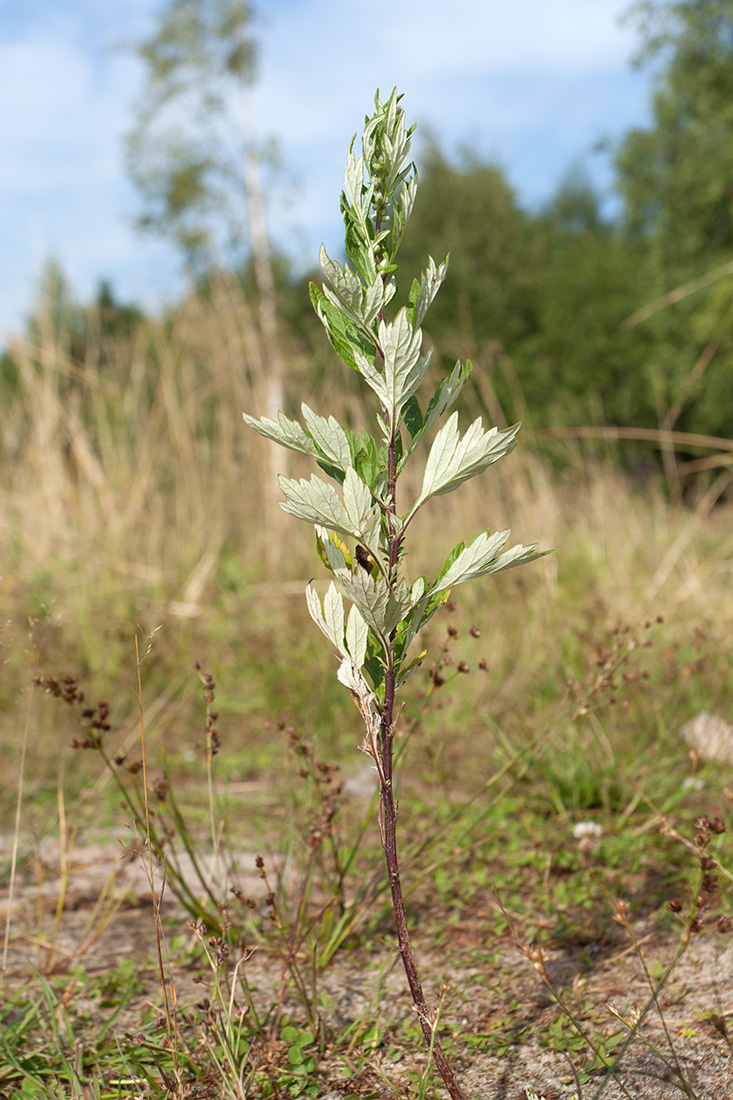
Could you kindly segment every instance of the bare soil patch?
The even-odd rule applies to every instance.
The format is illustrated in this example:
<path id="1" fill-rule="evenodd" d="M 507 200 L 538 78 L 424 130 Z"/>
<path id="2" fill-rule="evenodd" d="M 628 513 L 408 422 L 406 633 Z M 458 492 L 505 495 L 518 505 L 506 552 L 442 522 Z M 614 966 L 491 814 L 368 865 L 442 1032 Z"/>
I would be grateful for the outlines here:
<path id="1" fill-rule="evenodd" d="M 511 936 L 491 933 L 497 902 L 488 892 L 477 896 L 464 914 L 445 914 L 445 936 L 434 911 L 414 928 L 415 947 L 433 997 L 445 985 L 449 986 L 441 1015 L 465 1093 L 476 1100 L 525 1100 L 527 1086 L 548 1100 L 568 1100 L 577 1091 L 570 1062 L 560 1049 L 564 1044 L 579 1067 L 586 1056 L 571 1049 L 572 1027 L 561 1024 L 562 1014 L 532 961 Z M 141 974 L 142 989 L 117 1022 L 120 1033 L 138 1029 L 143 1005 L 160 1002 L 160 985 L 153 965 L 155 938 L 150 888 L 138 854 L 125 854 L 119 845 L 109 844 L 76 849 L 66 891 L 64 911 L 52 944 L 48 937 L 62 880 L 34 881 L 29 870 L 23 872 L 15 904 L 6 989 L 23 984 L 35 964 L 60 973 L 79 963 L 89 975 L 102 975 L 129 958 Z M 640 1100 L 664 1100 L 682 1094 L 667 1068 L 649 1046 L 676 1060 L 699 1100 L 729 1100 L 733 1095 L 733 1062 L 725 1031 L 733 1015 L 733 938 L 710 932 L 694 937 L 658 998 L 662 1016 L 653 1008 L 642 1025 L 642 1036 L 626 1051 L 616 1081 L 608 1081 L 602 1096 L 609 1100 L 629 1095 Z M 413 1019 L 404 977 L 388 934 L 370 946 L 339 952 L 318 980 L 329 1004 L 325 1024 L 337 1034 L 359 1019 L 376 1016 L 385 1041 L 347 1082 L 338 1052 L 327 1053 L 319 1068 L 325 1100 L 336 1100 L 347 1092 L 380 1097 L 380 1072 L 397 1085 L 426 1061 L 418 1040 L 404 1028 Z M 549 931 L 541 949 L 547 974 L 583 1027 L 597 1040 L 623 1028 L 605 1007 L 610 1001 L 623 1014 L 642 1009 L 650 999 L 649 981 L 625 933 L 610 918 L 595 936 L 559 938 Z M 633 927 L 649 972 L 657 978 L 675 954 L 680 933 L 650 918 Z M 170 962 L 181 1013 L 211 993 L 211 972 L 184 954 Z M 272 950 L 261 946 L 246 965 L 249 983 L 266 1003 L 283 966 Z M 113 867 L 116 873 L 110 896 L 116 898 L 110 917 L 91 916 Z M 168 938 L 187 932 L 185 915 L 165 900 Z M 250 858 L 246 890 L 261 896 L 262 884 Z M 593 1097 L 603 1080 L 602 1072 L 583 1085 L 583 1098 Z M 48 866 L 58 865 L 58 853 L 46 848 Z M 385 977 L 383 964 L 392 957 L 396 963 Z"/>

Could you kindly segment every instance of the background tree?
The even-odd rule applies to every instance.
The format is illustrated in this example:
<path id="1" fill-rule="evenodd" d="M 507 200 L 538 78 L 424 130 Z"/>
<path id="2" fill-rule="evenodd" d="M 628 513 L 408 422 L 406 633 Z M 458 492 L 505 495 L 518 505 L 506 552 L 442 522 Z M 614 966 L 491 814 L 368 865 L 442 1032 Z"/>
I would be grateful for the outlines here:
<path id="1" fill-rule="evenodd" d="M 650 128 L 631 130 L 617 152 L 618 186 L 623 197 L 626 228 L 642 245 L 648 302 L 658 298 L 660 306 L 634 318 L 645 328 L 650 347 L 646 371 L 661 425 L 727 436 L 733 435 L 733 408 L 729 399 L 733 357 L 730 322 L 733 310 L 733 0 L 677 0 L 671 3 L 638 5 L 632 12 L 643 42 L 636 62 L 659 65 Z M 688 284 L 689 293 L 673 295 L 675 288 Z"/>
<path id="2" fill-rule="evenodd" d="M 127 138 L 127 169 L 145 204 L 139 220 L 140 227 L 172 238 L 194 270 L 223 264 L 243 255 L 248 217 L 245 163 L 253 154 L 252 136 L 244 126 L 243 104 L 255 74 L 255 53 L 250 34 L 251 12 L 247 0 L 173 0 L 163 10 L 153 34 L 133 49 L 145 66 L 146 78 L 134 125 Z"/>
<path id="3" fill-rule="evenodd" d="M 582 168 L 576 167 L 562 180 L 550 203 L 534 218 L 533 235 L 542 259 L 538 266 L 536 324 L 514 350 L 517 370 L 533 422 L 539 427 L 595 423 L 654 426 L 656 418 L 644 379 L 643 364 L 649 351 L 643 330 L 625 333 L 620 326 L 643 299 L 644 288 L 639 273 L 639 249 L 612 220 L 603 217 L 600 198 Z"/>
<path id="4" fill-rule="evenodd" d="M 172 0 L 161 14 L 156 30 L 135 51 L 145 64 L 147 77 L 135 125 L 127 140 L 128 171 L 147 205 L 140 221 L 142 227 L 171 237 L 182 251 L 191 270 L 198 275 L 242 265 L 250 247 L 258 293 L 259 326 L 263 345 L 260 360 L 269 366 L 262 381 L 264 403 L 271 416 L 283 405 L 283 364 L 278 335 L 275 288 L 269 250 L 260 176 L 260 163 L 250 91 L 255 75 L 255 51 L 251 36 L 252 10 L 247 0 Z M 275 507 L 269 514 L 274 569 L 276 564 L 280 515 Z M 275 486 L 280 456 L 272 450 L 270 478 Z"/>
<path id="5" fill-rule="evenodd" d="M 436 262 L 450 251 L 450 278 L 431 312 L 430 336 L 440 335 L 440 348 L 452 359 L 477 355 L 487 341 L 509 347 L 535 329 L 538 246 L 532 232 L 533 218 L 519 207 L 513 190 L 499 167 L 482 161 L 472 149 L 463 149 L 457 164 L 451 164 L 434 142 L 423 155 L 418 199 L 401 248 L 405 270 L 417 270 L 426 243 Z"/>
<path id="6" fill-rule="evenodd" d="M 276 353 L 277 342 L 274 280 L 270 260 L 260 177 L 260 164 L 250 92 L 255 75 L 255 49 L 251 38 L 252 10 L 247 0 L 172 0 L 162 13 L 154 33 L 134 49 L 146 66 L 146 80 L 135 124 L 127 139 L 128 171 L 146 206 L 138 222 L 143 228 L 172 238 L 182 251 L 191 270 L 197 273 L 241 265 L 250 247 L 259 296 L 261 330 L 271 355 Z M 280 392 L 273 394 L 273 408 L 281 407 Z"/>
<path id="7" fill-rule="evenodd" d="M 659 63 L 650 129 L 633 129 L 620 146 L 617 157 L 618 183 L 625 202 L 625 217 L 630 229 L 653 240 L 659 263 L 668 269 L 685 271 L 690 265 L 700 271 L 733 247 L 733 0 L 678 0 L 672 3 L 641 3 L 632 10 L 631 17 L 636 21 L 643 43 L 635 61 L 638 65 Z"/>
<path id="8" fill-rule="evenodd" d="M 622 423 L 656 423 L 654 408 L 643 385 L 640 363 L 646 353 L 644 332 L 625 335 L 620 330 L 621 322 L 638 307 L 641 293 L 638 247 L 601 213 L 601 202 L 583 170 L 576 167 L 568 174 L 545 209 L 536 214 L 521 209 L 501 169 L 485 162 L 468 149 L 454 165 L 433 145 L 426 160 L 415 210 L 402 247 L 405 267 L 418 262 L 412 253 L 412 240 L 426 241 L 429 252 L 437 258 L 451 248 L 450 275 L 430 315 L 429 335 L 443 354 L 445 368 L 460 356 L 481 364 L 471 386 L 482 388 L 488 415 L 514 421 L 528 410 L 535 427 L 603 420 Z"/>
<path id="9" fill-rule="evenodd" d="M 573 167 L 543 211 L 522 210 L 502 170 L 468 149 L 452 161 L 434 144 L 425 151 L 418 202 L 401 249 L 406 271 L 418 269 L 425 245 L 438 260 L 451 248 L 451 276 L 432 312 L 426 337 L 436 344 L 445 371 L 459 358 L 473 358 L 481 367 L 471 388 L 484 386 L 485 411 L 494 419 L 516 419 L 528 407 L 536 427 L 599 422 L 733 436 L 733 411 L 728 395 L 733 353 L 730 339 L 733 292 L 733 0 L 680 0 L 636 6 L 634 15 L 641 35 L 640 61 L 658 67 L 651 125 L 631 131 L 616 152 L 617 185 L 623 199 L 622 213 L 611 219 L 582 171 Z M 245 0 L 173 0 L 164 11 L 154 34 L 137 48 L 149 74 L 138 118 L 129 142 L 130 169 L 146 202 L 143 220 L 148 228 L 173 237 L 196 272 L 223 265 L 245 273 L 245 293 L 259 301 L 261 334 L 271 348 L 263 403 L 272 416 L 284 403 L 275 326 L 275 295 L 263 215 L 257 150 L 244 108 L 254 75 L 251 11 Z M 311 347 L 312 388 L 317 389 L 328 353 L 313 336 L 305 287 L 288 285 L 284 274 L 278 299 L 279 321 Z M 697 288 L 673 301 L 665 296 L 687 283 Z"/>

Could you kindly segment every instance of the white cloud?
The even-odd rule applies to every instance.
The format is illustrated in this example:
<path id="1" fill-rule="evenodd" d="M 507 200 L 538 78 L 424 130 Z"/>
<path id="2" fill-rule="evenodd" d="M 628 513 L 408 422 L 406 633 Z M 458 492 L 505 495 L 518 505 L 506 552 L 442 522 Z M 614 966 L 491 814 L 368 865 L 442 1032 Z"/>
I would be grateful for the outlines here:
<path id="1" fill-rule="evenodd" d="M 346 144 L 370 109 L 377 86 L 385 96 L 396 83 L 402 92 L 409 119 L 420 123 L 418 135 L 429 125 L 445 148 L 468 142 L 504 167 L 526 201 L 537 203 L 547 196 L 570 161 L 585 156 L 597 138 L 617 133 L 640 116 L 647 82 L 629 71 L 628 60 L 635 42 L 630 29 L 619 26 L 619 15 L 627 8 L 623 0 L 484 0 L 426 0 L 417 8 L 404 0 L 378 0 L 359 6 L 338 0 L 312 0 L 305 4 L 280 4 L 270 8 L 261 32 L 261 78 L 255 93 L 260 130 L 277 134 L 290 161 L 301 167 L 302 195 L 297 208 L 307 226 L 317 225 L 338 233 L 338 221 L 333 212 L 341 182 Z M 307 233 L 312 253 L 320 233 Z"/>
<path id="2" fill-rule="evenodd" d="M 52 36 L 45 26 L 28 30 L 0 46 L 0 69 L 4 110 L 2 169 L 0 173 L 0 214 L 5 255 L 13 260 L 0 277 L 0 327 L 17 326 L 30 309 L 40 273 L 47 257 L 58 258 L 82 297 L 92 295 L 99 277 L 123 271 L 129 294 L 137 292 L 144 301 L 150 284 L 149 304 L 160 301 L 161 283 L 172 285 L 174 265 L 166 250 L 143 244 L 130 228 L 136 200 L 124 176 L 122 161 L 122 133 L 129 122 L 130 98 L 140 78 L 136 61 L 122 53 L 89 48 L 67 11 L 62 23 L 55 22 Z"/>
<path id="3" fill-rule="evenodd" d="M 378 85 L 385 96 L 398 83 L 410 119 L 430 125 L 448 150 L 465 141 L 503 164 L 525 200 L 536 202 L 549 193 L 564 167 L 605 131 L 618 132 L 642 114 L 646 83 L 627 71 L 634 33 L 617 25 L 626 0 L 422 0 L 374 0 L 366 6 L 343 0 L 259 0 L 260 79 L 254 93 L 260 134 L 277 137 L 284 162 L 298 180 L 293 204 L 273 203 L 269 220 L 279 244 L 312 260 L 322 237 L 338 248 L 338 199 L 348 138 L 359 129 Z M 162 5 L 162 0 L 22 0 L 4 0 L 10 14 L 0 52 L 0 99 L 3 103 L 3 147 L 0 162 L 0 230 L 8 263 L 0 276 L 0 327 L 22 322 L 42 260 L 51 254 L 70 270 L 82 294 L 90 294 L 99 275 L 111 275 L 123 296 L 136 294 L 145 305 L 159 300 L 161 285 L 175 286 L 173 251 L 140 242 L 129 226 L 137 204 L 123 172 L 121 135 L 131 121 L 131 105 L 141 84 L 141 70 L 132 58 L 108 47 L 123 38 L 137 40 Z"/>

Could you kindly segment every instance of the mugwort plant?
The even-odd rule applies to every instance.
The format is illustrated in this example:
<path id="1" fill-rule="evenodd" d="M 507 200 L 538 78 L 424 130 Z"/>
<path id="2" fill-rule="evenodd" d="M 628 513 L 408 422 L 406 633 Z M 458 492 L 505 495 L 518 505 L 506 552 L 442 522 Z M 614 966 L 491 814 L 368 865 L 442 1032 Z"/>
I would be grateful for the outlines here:
<path id="1" fill-rule="evenodd" d="M 363 718 L 365 733 L 361 749 L 373 759 L 380 786 L 380 825 L 401 957 L 424 1039 L 452 1099 L 464 1097 L 441 1047 L 436 1016 L 428 1008 L 410 942 L 398 861 L 396 796 L 392 777 L 398 690 L 425 655 L 414 644 L 420 632 L 458 584 L 527 563 L 541 556 L 535 545 L 505 548 L 510 531 L 482 531 L 452 549 L 436 578 L 407 580 L 404 570 L 412 521 L 433 497 L 451 492 L 514 449 L 519 426 L 484 429 L 480 417 L 461 436 L 457 411 L 444 418 L 471 374 L 472 365 L 458 362 L 424 406 L 418 396 L 429 369 L 431 352 L 423 354 L 421 325 L 447 273 L 448 259 L 437 267 L 432 257 L 411 286 L 408 303 L 390 316 L 389 307 L 397 291 L 397 252 L 415 200 L 418 174 L 409 159 L 413 127 L 407 128 L 396 89 L 384 104 L 376 94 L 374 115 L 366 119 L 360 157 L 350 145 L 341 200 L 348 263 L 335 263 L 322 246 L 319 259 L 326 280 L 322 288 L 311 283 L 311 300 L 337 354 L 362 377 L 377 399 L 377 437 L 364 430 L 358 435 L 302 404 L 302 424 L 280 412 L 276 420 L 244 415 L 245 422 L 267 439 L 312 457 L 325 475 L 305 479 L 279 478 L 283 510 L 315 527 L 318 554 L 333 578 L 323 600 L 309 583 L 306 594 L 309 613 L 341 657 L 337 678 L 350 692 Z M 443 419 L 427 454 L 421 488 L 416 498 L 403 504 L 398 489 L 399 479 L 428 434 Z"/>

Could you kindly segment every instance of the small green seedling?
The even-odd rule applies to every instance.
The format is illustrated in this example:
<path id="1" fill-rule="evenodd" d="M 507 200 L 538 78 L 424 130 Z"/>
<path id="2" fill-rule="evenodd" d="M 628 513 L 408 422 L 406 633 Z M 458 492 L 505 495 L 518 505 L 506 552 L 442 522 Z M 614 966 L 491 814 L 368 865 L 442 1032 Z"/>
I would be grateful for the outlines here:
<path id="1" fill-rule="evenodd" d="M 354 433 L 302 404 L 303 425 L 280 412 L 277 419 L 244 417 L 260 435 L 313 458 L 329 480 L 313 473 L 309 480 L 280 477 L 283 510 L 315 526 L 318 554 L 334 578 L 322 600 L 309 583 L 306 594 L 310 615 L 341 656 L 338 679 L 351 692 L 366 725 L 362 750 L 374 760 L 380 784 L 380 823 L 401 956 L 424 1038 L 452 1099 L 465 1100 L 438 1040 L 436 1019 L 427 1006 L 411 948 L 399 871 L 393 767 L 397 691 L 425 655 L 414 644 L 419 633 L 448 598 L 453 586 L 529 562 L 541 556 L 535 546 L 504 548 L 510 531 L 483 531 L 453 548 L 436 578 L 419 577 L 409 582 L 404 575 L 408 532 L 414 517 L 433 497 L 451 492 L 514 449 L 519 426 L 485 429 L 478 418 L 461 437 L 457 411 L 447 417 L 428 450 L 421 490 L 405 509 L 398 495 L 398 480 L 428 432 L 442 420 L 470 376 L 472 365 L 458 363 L 423 407 L 418 396 L 429 369 L 431 353 L 423 354 L 421 324 L 447 273 L 447 260 L 437 266 L 431 257 L 421 277 L 413 281 L 408 302 L 388 320 L 388 307 L 397 290 L 395 257 L 416 196 L 417 174 L 409 159 L 413 127 L 407 130 L 396 89 L 385 104 L 375 98 L 375 113 L 365 121 L 361 156 L 355 157 L 353 139 L 348 155 L 341 204 L 346 230 L 345 250 L 352 266 L 333 261 L 322 246 L 319 259 L 326 279 L 323 289 L 311 283 L 311 299 L 336 352 L 370 387 L 378 401 L 378 434 Z M 343 596 L 352 604 L 346 613 Z"/>

